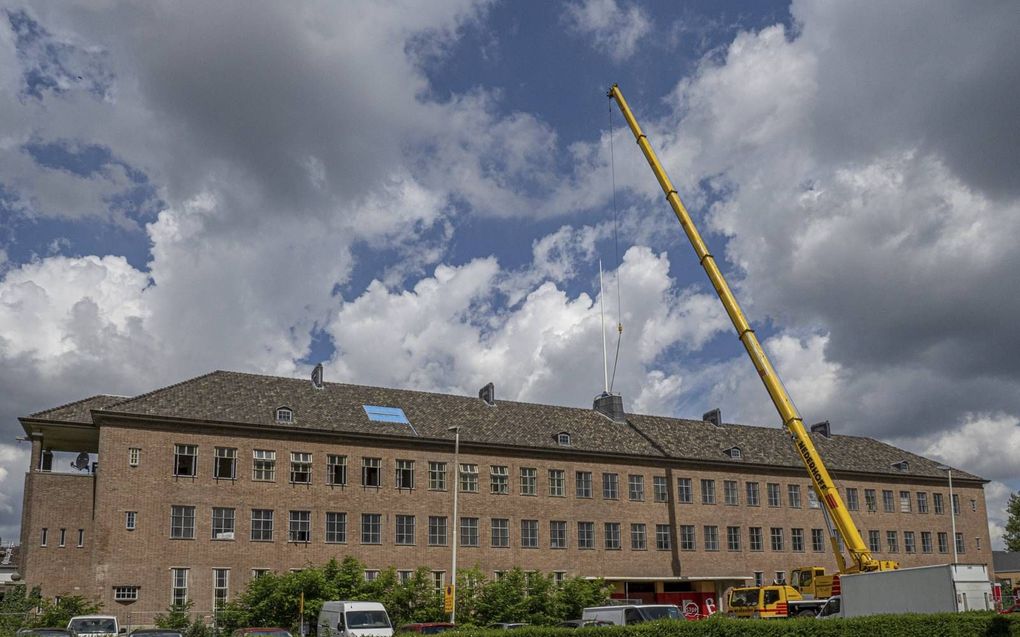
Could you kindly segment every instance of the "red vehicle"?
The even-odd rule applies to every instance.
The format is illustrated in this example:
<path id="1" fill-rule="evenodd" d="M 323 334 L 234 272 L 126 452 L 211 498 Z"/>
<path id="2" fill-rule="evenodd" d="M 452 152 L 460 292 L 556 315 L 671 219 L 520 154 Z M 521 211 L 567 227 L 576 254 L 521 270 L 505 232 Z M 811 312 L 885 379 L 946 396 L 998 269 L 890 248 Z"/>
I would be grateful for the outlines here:
<path id="1" fill-rule="evenodd" d="M 292 637 L 291 633 L 285 629 L 277 627 L 251 627 L 247 628 L 241 628 L 234 631 L 233 637 Z"/>
<path id="2" fill-rule="evenodd" d="M 396 632 L 401 633 L 413 633 L 430 635 L 439 633 L 456 628 L 455 624 L 443 622 L 429 622 L 425 623 L 419 623 L 407 624 L 399 627 Z"/>

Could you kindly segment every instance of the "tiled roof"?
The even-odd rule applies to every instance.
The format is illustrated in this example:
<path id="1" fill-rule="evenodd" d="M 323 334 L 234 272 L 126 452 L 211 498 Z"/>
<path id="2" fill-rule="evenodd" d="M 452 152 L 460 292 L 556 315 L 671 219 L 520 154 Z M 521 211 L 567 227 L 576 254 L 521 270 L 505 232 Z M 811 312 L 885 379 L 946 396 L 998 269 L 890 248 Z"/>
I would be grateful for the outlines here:
<path id="1" fill-rule="evenodd" d="M 108 395 L 97 395 L 91 397 L 35 413 L 29 416 L 34 419 L 89 424 L 93 424 L 91 410 L 104 410 L 117 403 L 125 401 L 129 397 Z"/>
<path id="2" fill-rule="evenodd" d="M 569 432 L 572 452 L 621 454 L 642 457 L 796 467 L 803 467 L 784 429 L 727 424 L 720 426 L 701 421 L 627 414 L 628 424 L 615 424 L 594 410 L 497 400 L 492 408 L 478 398 L 404 390 L 331 383 L 318 390 L 307 380 L 218 371 L 133 398 L 97 402 L 92 408 L 106 413 L 249 425 L 274 429 L 282 427 L 274 421 L 277 407 L 292 408 L 295 419 L 285 427 L 317 431 L 453 441 L 450 426 L 461 425 L 461 442 L 520 448 L 564 450 L 556 441 L 556 433 Z M 868 438 L 836 435 L 831 438 L 811 436 L 832 472 L 846 471 L 939 478 L 945 475 L 936 462 Z M 368 420 L 363 405 L 402 408 L 412 426 Z M 98 397 L 39 414 L 52 414 L 61 410 L 78 415 L 82 403 L 108 397 Z M 724 451 L 735 446 L 741 448 L 742 460 L 732 460 Z M 892 464 L 905 460 L 910 464 L 907 471 L 897 471 Z M 954 478 L 980 479 L 970 474 L 954 470 Z"/>
<path id="3" fill-rule="evenodd" d="M 1020 552 L 1012 551 L 1013 552 L 1001 551 L 993 551 L 993 567 L 996 572 L 1020 572 Z"/>

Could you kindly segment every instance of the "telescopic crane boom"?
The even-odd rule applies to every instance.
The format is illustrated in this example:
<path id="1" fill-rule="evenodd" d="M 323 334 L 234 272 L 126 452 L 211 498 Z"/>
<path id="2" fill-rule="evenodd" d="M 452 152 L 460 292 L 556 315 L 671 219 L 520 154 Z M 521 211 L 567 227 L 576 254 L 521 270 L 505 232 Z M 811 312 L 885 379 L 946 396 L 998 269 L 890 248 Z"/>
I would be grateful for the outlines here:
<path id="1" fill-rule="evenodd" d="M 848 551 L 853 563 L 848 566 L 835 544 L 836 558 L 842 572 L 861 572 L 894 569 L 897 564 L 875 559 L 861 537 L 830 475 L 804 426 L 802 419 L 728 285 L 646 137 L 637 122 L 618 86 L 614 83 L 607 96 L 615 100 L 698 257 L 700 262 L 717 293 L 782 420 L 811 478 L 815 491 Z"/>

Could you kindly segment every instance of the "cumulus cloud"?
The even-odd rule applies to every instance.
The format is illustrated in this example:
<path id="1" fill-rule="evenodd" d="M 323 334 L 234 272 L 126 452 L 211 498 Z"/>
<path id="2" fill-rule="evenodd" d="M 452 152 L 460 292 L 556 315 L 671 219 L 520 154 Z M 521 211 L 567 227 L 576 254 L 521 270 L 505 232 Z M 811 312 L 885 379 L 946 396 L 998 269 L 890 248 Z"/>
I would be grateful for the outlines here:
<path id="1" fill-rule="evenodd" d="M 622 7 L 614 0 L 584 0 L 583 2 L 570 4 L 565 8 L 564 19 L 569 28 L 581 35 L 591 37 L 593 47 L 605 54 L 618 63 L 626 60 L 634 54 L 640 42 L 651 30 L 651 22 L 643 10 L 637 5 Z"/>

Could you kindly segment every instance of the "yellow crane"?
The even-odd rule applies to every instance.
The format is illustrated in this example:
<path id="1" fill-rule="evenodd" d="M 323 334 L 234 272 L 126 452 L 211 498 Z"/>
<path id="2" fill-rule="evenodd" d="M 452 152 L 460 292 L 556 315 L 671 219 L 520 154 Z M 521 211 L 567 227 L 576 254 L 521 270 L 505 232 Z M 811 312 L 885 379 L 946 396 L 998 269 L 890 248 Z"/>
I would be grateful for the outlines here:
<path id="1" fill-rule="evenodd" d="M 820 503 L 850 555 L 852 563 L 848 565 L 839 547 L 839 542 L 833 537 L 832 544 L 840 572 L 845 573 L 890 570 L 898 567 L 896 562 L 875 559 L 861 537 L 824 463 L 805 428 L 802 419 L 760 343 L 675 189 L 629 107 L 618 85 L 614 84 L 608 92 L 608 97 L 615 100 L 699 259 L 734 326 L 736 331 L 778 412 L 808 472 Z"/>

